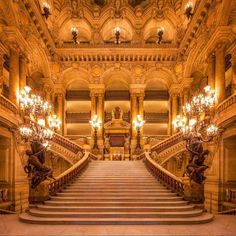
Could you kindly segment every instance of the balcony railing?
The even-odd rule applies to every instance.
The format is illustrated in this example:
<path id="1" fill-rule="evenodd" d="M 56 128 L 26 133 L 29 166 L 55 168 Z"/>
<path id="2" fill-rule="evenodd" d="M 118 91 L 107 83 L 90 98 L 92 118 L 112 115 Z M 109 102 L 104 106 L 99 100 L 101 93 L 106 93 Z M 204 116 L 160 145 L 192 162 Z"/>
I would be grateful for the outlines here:
<path id="1" fill-rule="evenodd" d="M 0 95 L 0 107 L 4 107 L 3 108 L 8 110 L 14 113 L 15 114 L 17 114 L 18 110 L 15 104 L 12 103 L 12 102 L 2 95 Z"/>
<path id="2" fill-rule="evenodd" d="M 234 104 L 236 104 L 236 93 L 235 93 L 221 103 L 217 108 L 216 111 L 217 114 L 221 113 Z"/>
<path id="3" fill-rule="evenodd" d="M 183 195 L 184 191 L 184 185 L 181 179 L 177 177 L 168 171 L 158 164 L 150 157 L 148 153 L 145 153 L 145 163 L 147 167 L 157 178 L 171 189 L 177 193 L 181 195 Z"/>

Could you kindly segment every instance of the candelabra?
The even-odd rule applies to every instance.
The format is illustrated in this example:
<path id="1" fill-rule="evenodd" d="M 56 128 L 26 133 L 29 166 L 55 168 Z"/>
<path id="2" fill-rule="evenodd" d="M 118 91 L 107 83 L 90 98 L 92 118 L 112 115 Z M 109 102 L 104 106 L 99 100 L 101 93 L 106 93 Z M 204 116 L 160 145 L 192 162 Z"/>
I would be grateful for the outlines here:
<path id="1" fill-rule="evenodd" d="M 100 152 L 99 151 L 97 140 L 97 134 L 99 127 L 100 129 L 101 123 L 98 119 L 98 116 L 96 115 L 95 114 L 93 118 L 90 122 L 90 123 L 94 130 L 94 142 L 92 150 L 94 154 L 95 152 L 96 154 Z"/>
<path id="2" fill-rule="evenodd" d="M 158 38 L 157 43 L 160 44 L 161 44 L 163 37 L 164 32 L 164 28 L 163 27 L 159 27 L 157 30 L 157 34 Z"/>
<path id="3" fill-rule="evenodd" d="M 119 44 L 122 42 L 120 40 L 121 28 L 117 26 L 117 28 L 116 26 L 114 30 L 115 36 L 115 40 L 116 38 L 115 43 L 115 44 Z"/>
<path id="4" fill-rule="evenodd" d="M 137 131 L 137 142 L 134 154 L 139 154 L 142 150 L 140 142 L 141 135 L 140 134 L 140 130 L 143 126 L 145 122 L 144 119 L 143 121 L 141 115 L 137 115 L 136 120 L 133 121 L 133 124 Z"/>
<path id="5" fill-rule="evenodd" d="M 185 7 L 185 13 L 184 13 L 187 17 L 189 20 L 190 18 L 193 14 L 192 12 L 193 8 L 193 3 L 192 2 L 188 2 Z"/>
<path id="6" fill-rule="evenodd" d="M 50 13 L 50 5 L 46 2 L 44 2 L 42 7 L 43 13 L 41 14 L 45 17 L 46 21 L 48 17 L 49 17 Z"/>
<path id="7" fill-rule="evenodd" d="M 207 149 L 204 149 L 203 144 L 205 142 L 209 142 L 214 141 L 218 134 L 218 128 L 212 121 L 213 113 L 212 111 L 215 104 L 215 92 L 208 86 L 204 88 L 205 93 L 193 97 L 190 103 L 185 104 L 183 107 L 183 118 L 179 114 L 173 122 L 174 127 L 179 130 L 183 133 L 184 140 L 186 141 L 186 148 L 190 153 L 190 158 L 189 163 L 186 168 L 185 174 L 197 183 L 201 184 L 205 180 L 204 171 L 209 167 L 204 164 L 205 156 L 207 156 L 209 152 Z"/>
<path id="8" fill-rule="evenodd" d="M 24 169 L 31 179 L 31 187 L 34 188 L 47 178 L 52 177 L 52 170 L 44 165 L 45 161 L 45 152 L 48 147 L 48 143 L 53 137 L 54 133 L 56 129 L 60 128 L 61 123 L 55 115 L 51 115 L 52 109 L 51 105 L 46 101 L 44 101 L 41 97 L 31 93 L 31 89 L 27 86 L 22 90 L 21 90 L 18 97 L 19 101 L 20 108 L 23 114 L 24 119 L 24 123 L 20 126 L 19 130 L 19 134 L 22 140 L 26 142 L 31 144 L 31 150 L 27 150 L 26 153 L 28 156 L 28 162 Z"/>
<path id="9" fill-rule="evenodd" d="M 75 44 L 79 44 L 78 37 L 78 29 L 76 27 L 72 27 L 71 30 L 73 41 Z"/>

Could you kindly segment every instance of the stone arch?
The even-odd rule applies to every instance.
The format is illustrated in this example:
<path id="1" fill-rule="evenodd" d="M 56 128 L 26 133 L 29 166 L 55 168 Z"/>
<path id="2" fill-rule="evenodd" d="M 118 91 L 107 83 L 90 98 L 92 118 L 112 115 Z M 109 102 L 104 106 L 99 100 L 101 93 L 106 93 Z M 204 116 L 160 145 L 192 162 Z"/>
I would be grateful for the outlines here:
<path id="1" fill-rule="evenodd" d="M 129 89 L 129 86 L 132 82 L 132 77 L 131 73 L 127 70 L 123 68 L 118 69 L 114 68 L 111 68 L 103 73 L 102 78 L 104 84 L 106 89 L 109 88 L 111 89 L 112 88 L 115 90 L 119 90 L 119 88 L 124 88 Z M 115 89 L 116 85 L 118 87 Z"/>
<path id="2" fill-rule="evenodd" d="M 115 38 L 114 31 L 115 27 L 120 27 L 121 31 L 121 40 L 130 41 L 132 40 L 133 36 L 133 29 L 132 25 L 128 20 L 122 19 L 115 19 L 111 20 L 107 20 L 103 25 L 100 32 L 101 36 L 104 41 L 109 41 Z"/>
<path id="3" fill-rule="evenodd" d="M 80 82 L 82 83 L 81 86 L 83 87 L 87 87 L 87 86 L 90 82 L 90 77 L 88 71 L 85 70 L 81 68 L 77 68 L 71 67 L 62 72 L 62 74 L 61 79 L 60 79 L 63 84 L 64 88 L 66 89 L 72 85 L 73 83 L 76 84 L 78 80 L 79 81 L 81 81 L 77 83 L 79 84 Z"/>
<path id="4" fill-rule="evenodd" d="M 165 68 L 159 68 L 161 69 L 153 68 L 149 70 L 148 70 L 145 75 L 144 80 L 145 83 L 147 84 L 152 82 L 153 81 L 160 83 L 164 86 L 166 86 L 167 90 L 169 89 L 172 83 L 176 83 L 177 81 L 175 75 L 169 70 Z"/>

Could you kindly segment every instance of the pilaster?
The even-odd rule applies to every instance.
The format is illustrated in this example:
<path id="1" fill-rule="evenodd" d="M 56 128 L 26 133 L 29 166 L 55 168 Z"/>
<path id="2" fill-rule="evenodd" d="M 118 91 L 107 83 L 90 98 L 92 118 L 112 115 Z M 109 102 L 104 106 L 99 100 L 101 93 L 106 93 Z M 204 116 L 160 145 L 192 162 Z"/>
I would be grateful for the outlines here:
<path id="1" fill-rule="evenodd" d="M 17 96 L 19 92 L 19 52 L 20 54 L 18 47 L 17 49 L 17 45 L 12 45 L 10 48 L 10 56 L 9 81 L 9 100 L 15 104 L 17 105 Z"/>
<path id="2" fill-rule="evenodd" d="M 216 101 L 216 105 L 217 105 L 222 102 L 225 98 L 226 95 L 225 90 L 225 44 L 218 44 L 216 48 L 215 54 L 216 56 L 215 75 L 215 83 Z"/>

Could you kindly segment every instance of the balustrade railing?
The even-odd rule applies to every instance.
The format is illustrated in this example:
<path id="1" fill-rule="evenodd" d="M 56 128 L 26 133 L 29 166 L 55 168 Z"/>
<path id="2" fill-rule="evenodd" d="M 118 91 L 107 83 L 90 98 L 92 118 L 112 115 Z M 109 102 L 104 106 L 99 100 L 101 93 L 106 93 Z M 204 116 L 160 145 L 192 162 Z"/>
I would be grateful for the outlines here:
<path id="1" fill-rule="evenodd" d="M 184 185 L 181 179 L 177 177 L 162 167 L 158 164 L 150 157 L 148 153 L 145 153 L 145 163 L 147 167 L 157 178 L 171 189 L 181 195 L 183 195 L 184 191 Z"/>
<path id="2" fill-rule="evenodd" d="M 0 186 L 0 202 L 4 202 L 8 200 L 8 190 L 9 192 L 8 188 L 1 188 Z"/>
<path id="3" fill-rule="evenodd" d="M 85 153 L 84 157 L 74 165 L 59 176 L 57 177 L 55 181 L 51 182 L 49 185 L 49 191 L 50 195 L 54 195 L 61 190 L 64 186 L 68 184 L 76 177 L 85 169 L 89 162 L 90 157 L 90 153 Z"/>
<path id="4" fill-rule="evenodd" d="M 176 134 L 161 142 L 157 144 L 152 147 L 151 148 L 151 152 L 155 151 L 155 152 L 159 153 L 166 149 L 170 148 L 172 146 L 177 144 L 182 141 L 183 141 L 183 137 L 182 132 L 181 134 L 180 132 Z"/>
<path id="5" fill-rule="evenodd" d="M 65 138 L 62 136 L 56 133 L 55 133 L 53 137 L 52 141 L 58 144 L 72 152 L 76 154 L 79 152 L 80 152 L 84 153 L 84 149 L 82 147 L 66 138 Z"/>
<path id="6" fill-rule="evenodd" d="M 227 189 L 226 192 L 226 201 L 229 202 L 236 203 L 236 189 Z"/>
<path id="7" fill-rule="evenodd" d="M 0 107 L 2 107 L 14 113 L 15 114 L 17 114 L 18 110 L 16 106 L 8 99 L 2 95 L 0 95 Z"/>
<path id="8" fill-rule="evenodd" d="M 218 113 L 218 114 L 224 111 L 228 108 L 234 104 L 236 104 L 236 93 L 234 93 L 234 94 L 230 96 L 230 97 L 225 100 L 220 104 L 219 105 L 216 109 L 216 113 Z"/>

